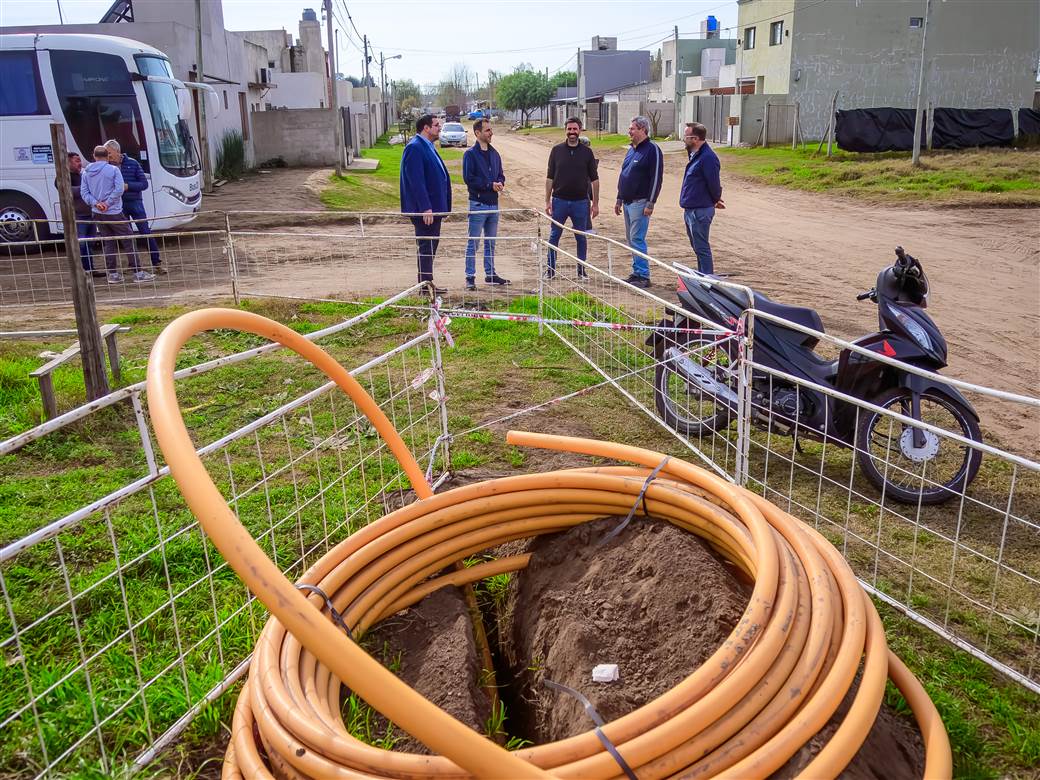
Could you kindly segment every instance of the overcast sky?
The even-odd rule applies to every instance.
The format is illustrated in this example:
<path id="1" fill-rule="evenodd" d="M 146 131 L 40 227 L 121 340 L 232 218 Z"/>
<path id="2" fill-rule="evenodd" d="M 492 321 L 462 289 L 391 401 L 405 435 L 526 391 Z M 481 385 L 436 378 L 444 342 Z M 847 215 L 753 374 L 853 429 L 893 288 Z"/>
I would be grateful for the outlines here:
<path id="1" fill-rule="evenodd" d="M 712 13 L 723 27 L 736 25 L 737 9 L 735 0 L 647 0 L 623 2 L 611 0 L 498 0 L 489 3 L 470 0 L 345 0 L 333 0 L 339 28 L 341 21 L 352 42 L 340 34 L 340 73 L 359 75 L 362 57 L 357 37 L 347 17 L 347 8 L 360 34 L 367 34 L 377 53 L 403 55 L 386 66 L 390 78 L 411 78 L 421 83 L 438 82 L 454 62 L 464 62 L 484 80 L 489 69 L 508 72 L 523 61 L 551 73 L 563 69 L 573 70 L 577 47 L 588 48 L 592 35 L 619 37 L 619 48 L 656 50 L 677 24 L 682 37 L 698 35 L 701 20 Z M 296 37 L 303 8 L 313 7 L 321 17 L 321 0 L 224 0 L 225 26 L 231 30 L 284 28 Z M 58 23 L 57 0 L 0 0 L 0 26 Z M 66 23 L 96 23 L 111 4 L 111 0 L 60 0 Z"/>

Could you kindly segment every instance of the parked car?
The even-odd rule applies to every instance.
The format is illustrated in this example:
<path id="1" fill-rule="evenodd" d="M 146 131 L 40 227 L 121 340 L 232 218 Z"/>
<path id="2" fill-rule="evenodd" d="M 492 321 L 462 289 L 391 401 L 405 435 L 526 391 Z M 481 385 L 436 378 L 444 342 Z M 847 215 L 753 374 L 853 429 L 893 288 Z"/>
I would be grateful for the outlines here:
<path id="1" fill-rule="evenodd" d="M 490 119 L 490 112 L 486 110 L 482 109 L 477 109 L 472 111 L 468 115 L 468 119 L 472 120 L 485 119 Z"/>
<path id="2" fill-rule="evenodd" d="M 442 128 L 440 136 L 440 141 L 441 147 L 457 146 L 468 147 L 468 138 L 466 130 L 461 123 L 455 122 L 447 122 Z"/>

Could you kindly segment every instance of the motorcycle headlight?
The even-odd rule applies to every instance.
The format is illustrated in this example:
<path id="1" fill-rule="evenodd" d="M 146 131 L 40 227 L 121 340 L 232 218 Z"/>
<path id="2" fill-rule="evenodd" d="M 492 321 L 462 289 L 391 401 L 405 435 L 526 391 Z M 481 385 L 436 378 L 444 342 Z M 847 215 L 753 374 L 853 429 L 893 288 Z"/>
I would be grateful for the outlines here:
<path id="1" fill-rule="evenodd" d="M 905 314 L 897 311 L 896 317 L 918 344 L 925 350 L 929 352 L 933 351 L 932 343 L 927 333 L 921 325 L 912 318 Z"/>

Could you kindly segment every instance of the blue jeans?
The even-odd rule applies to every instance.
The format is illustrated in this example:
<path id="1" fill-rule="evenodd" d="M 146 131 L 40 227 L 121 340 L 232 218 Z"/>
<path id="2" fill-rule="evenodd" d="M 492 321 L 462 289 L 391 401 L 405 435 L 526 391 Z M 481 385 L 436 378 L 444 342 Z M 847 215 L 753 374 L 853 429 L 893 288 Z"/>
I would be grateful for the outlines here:
<path id="1" fill-rule="evenodd" d="M 495 275 L 494 261 L 495 245 L 499 220 L 498 206 L 485 204 L 478 201 L 471 200 L 469 204 L 468 229 L 469 238 L 466 249 L 465 262 L 465 272 L 467 279 L 473 278 L 475 274 L 475 258 L 477 246 L 483 233 L 484 263 L 484 273 L 487 278 Z"/>
<path id="2" fill-rule="evenodd" d="M 590 227 L 590 201 L 586 199 L 571 201 L 553 197 L 551 203 L 552 219 L 562 224 L 570 217 L 574 230 L 587 231 Z M 562 228 L 554 224 L 551 228 L 549 239 L 550 249 L 548 250 L 547 265 L 550 272 L 555 272 L 556 264 L 556 250 L 563 232 Z M 583 261 L 587 259 L 587 238 L 583 235 L 576 235 L 577 257 Z"/>
<path id="3" fill-rule="evenodd" d="M 79 241 L 79 248 L 82 266 L 84 271 L 90 271 L 94 270 L 90 241 Z M 82 221 L 77 217 L 76 225 L 77 229 L 77 235 L 79 239 L 93 238 L 97 235 L 96 227 L 93 221 Z"/>
<path id="4" fill-rule="evenodd" d="M 701 273 L 714 274 L 712 253 L 709 242 L 709 229 L 715 213 L 715 207 L 684 209 L 684 219 L 688 236 L 698 260 L 698 269 Z"/>
<path id="5" fill-rule="evenodd" d="M 152 266 L 158 266 L 162 263 L 157 242 L 153 236 L 147 218 L 146 212 L 142 201 L 123 199 L 123 211 L 128 219 L 132 220 L 138 234 L 146 239 L 147 246 L 149 250 Z"/>
<path id="6" fill-rule="evenodd" d="M 626 239 L 629 246 L 645 254 L 647 253 L 646 234 L 648 229 L 650 218 L 642 213 L 648 202 L 645 198 L 626 204 L 622 206 L 625 223 Z M 650 275 L 649 263 L 646 259 L 638 255 L 632 254 L 633 275 L 649 279 Z"/>

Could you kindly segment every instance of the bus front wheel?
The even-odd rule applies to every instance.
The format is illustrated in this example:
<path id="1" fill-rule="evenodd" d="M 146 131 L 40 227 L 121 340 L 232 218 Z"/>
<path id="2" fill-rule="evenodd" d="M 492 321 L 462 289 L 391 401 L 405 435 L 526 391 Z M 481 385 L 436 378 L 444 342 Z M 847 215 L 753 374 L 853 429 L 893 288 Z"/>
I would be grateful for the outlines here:
<path id="1" fill-rule="evenodd" d="M 7 243 L 34 242 L 47 239 L 50 235 L 45 215 L 40 207 L 30 198 L 18 192 L 5 191 L 0 193 L 0 242 Z"/>

